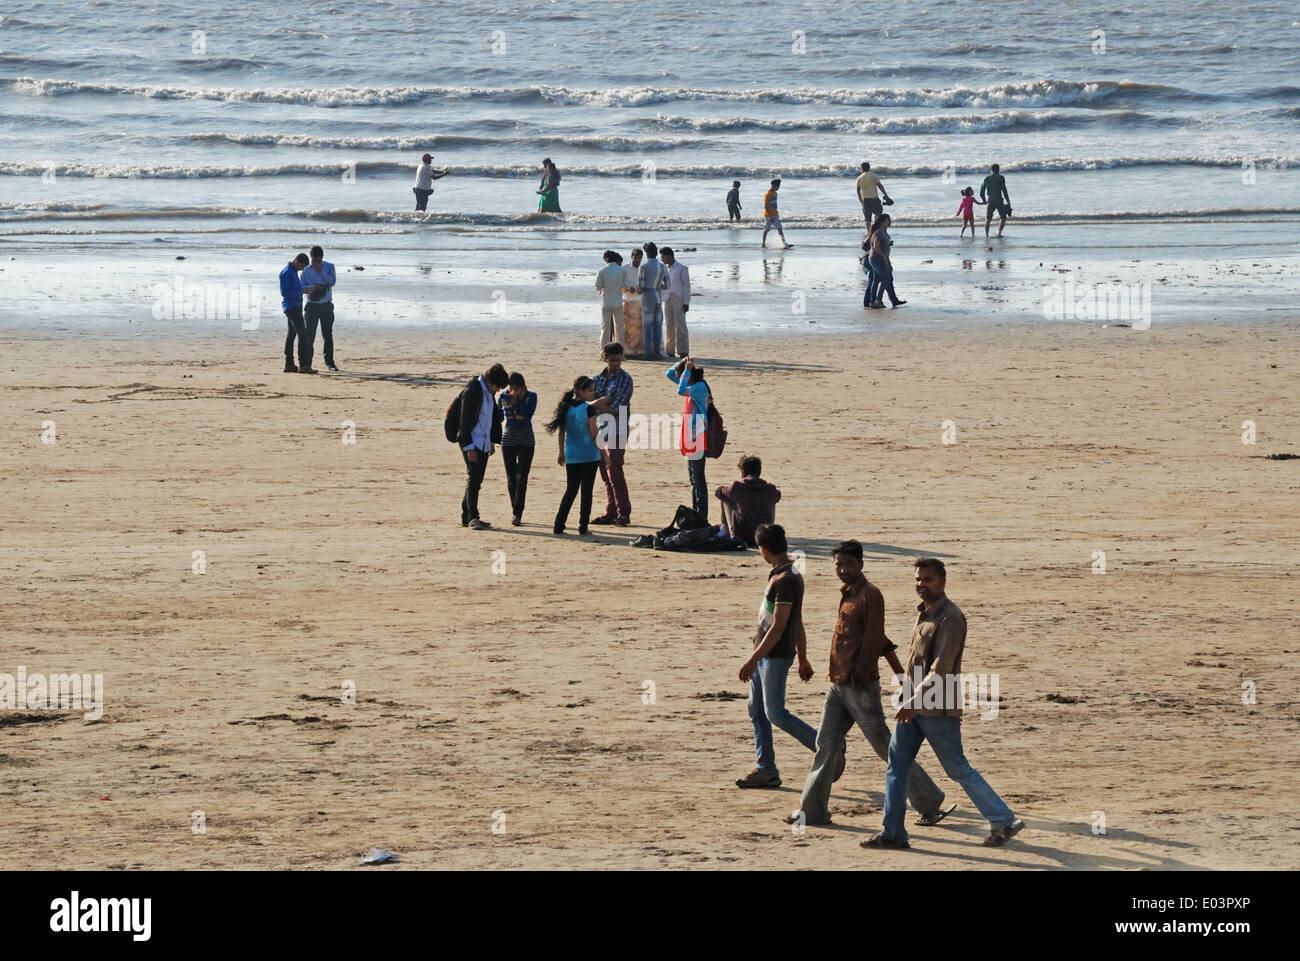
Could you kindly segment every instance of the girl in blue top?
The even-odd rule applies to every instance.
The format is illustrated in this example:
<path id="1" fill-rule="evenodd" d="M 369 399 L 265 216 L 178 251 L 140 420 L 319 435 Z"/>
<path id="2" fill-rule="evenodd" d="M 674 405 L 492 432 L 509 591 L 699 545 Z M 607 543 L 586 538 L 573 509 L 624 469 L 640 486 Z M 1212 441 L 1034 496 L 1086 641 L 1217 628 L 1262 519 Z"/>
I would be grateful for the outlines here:
<path id="1" fill-rule="evenodd" d="M 593 378 L 581 376 L 574 380 L 573 388 L 564 394 L 556 408 L 554 417 L 545 427 L 549 433 L 558 433 L 559 450 L 556 462 L 567 469 L 567 486 L 555 519 L 554 534 L 563 534 L 570 509 L 576 496 L 581 490 L 579 535 L 588 535 L 594 482 L 602 456 L 595 442 L 598 415 L 606 412 L 607 403 L 594 402 L 595 388 Z"/>
<path id="2" fill-rule="evenodd" d="M 504 428 L 501 446 L 513 516 L 512 525 L 521 526 L 525 504 L 528 480 L 535 449 L 535 440 L 532 421 L 537 405 L 537 394 L 527 389 L 525 379 L 520 372 L 510 374 L 508 388 L 498 395 L 497 402 L 504 415 Z"/>
<path id="3" fill-rule="evenodd" d="M 682 421 L 681 452 L 687 459 L 689 477 L 692 489 L 693 509 L 707 520 L 709 498 L 705 476 L 706 430 L 710 392 L 704 377 L 704 368 L 696 366 L 692 357 L 686 357 L 666 371 L 667 378 L 677 385 L 677 393 L 686 398 Z"/>

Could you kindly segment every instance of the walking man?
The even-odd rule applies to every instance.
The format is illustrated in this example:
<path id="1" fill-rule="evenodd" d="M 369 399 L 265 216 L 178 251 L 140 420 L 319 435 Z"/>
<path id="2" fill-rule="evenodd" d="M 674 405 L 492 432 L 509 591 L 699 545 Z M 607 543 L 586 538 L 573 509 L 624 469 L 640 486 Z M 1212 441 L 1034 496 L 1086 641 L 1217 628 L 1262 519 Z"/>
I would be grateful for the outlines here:
<path id="1" fill-rule="evenodd" d="M 995 211 L 999 213 L 1000 221 L 997 237 L 1002 236 L 1006 221 L 1011 212 L 1010 200 L 1004 176 L 1000 174 L 1000 165 L 995 163 L 990 166 L 990 174 L 985 177 L 981 184 L 980 193 L 981 201 L 987 201 L 985 233 L 988 239 L 991 221 Z"/>
<path id="2" fill-rule="evenodd" d="M 877 195 L 877 191 L 883 198 L 885 204 L 893 204 L 878 176 L 870 171 L 870 163 L 863 161 L 860 166 L 861 172 L 856 180 L 857 195 L 862 208 L 869 236 L 874 217 L 879 215 L 884 211 L 881 200 Z"/>
<path id="3" fill-rule="evenodd" d="M 607 398 L 612 413 L 600 415 L 596 442 L 602 453 L 599 472 L 607 494 L 606 506 L 603 514 L 590 520 L 592 524 L 627 526 L 630 521 L 630 499 L 624 475 L 624 457 L 627 438 L 630 403 L 634 388 L 632 376 L 623 367 L 624 349 L 622 344 L 616 341 L 603 346 L 605 368 L 593 378 L 596 398 Z"/>
<path id="4" fill-rule="evenodd" d="M 668 288 L 668 276 L 666 268 L 658 259 L 658 248 L 654 242 L 647 242 L 643 246 L 646 258 L 640 266 L 637 287 L 642 299 L 642 328 L 644 348 L 644 359 L 649 360 L 665 360 L 663 352 L 663 325 L 664 317 L 662 299 L 663 292 Z"/>
<path id="5" fill-rule="evenodd" d="M 279 283 L 282 296 L 282 308 L 288 321 L 288 330 L 285 345 L 285 372 L 316 373 L 310 367 L 310 355 L 300 366 L 294 364 L 294 342 L 297 337 L 299 358 L 302 360 L 306 336 L 302 306 L 303 290 L 298 273 L 309 263 L 308 255 L 300 253 L 282 269 L 279 275 Z"/>
<path id="6" fill-rule="evenodd" d="M 739 788 L 778 788 L 782 783 L 775 760 L 772 732 L 774 725 L 788 733 L 809 750 L 815 750 L 816 731 L 785 708 L 785 691 L 789 669 L 797 655 L 799 678 L 805 682 L 813 676 L 813 669 L 806 657 L 806 642 L 802 621 L 803 579 L 790 560 L 785 532 L 781 526 L 773 524 L 759 527 L 756 537 L 763 558 L 771 569 L 760 611 L 758 629 L 753 639 L 753 651 L 740 668 L 739 679 L 750 683 L 749 712 L 754 731 L 757 766 L 749 775 L 736 781 Z"/>
<path id="7" fill-rule="evenodd" d="M 891 735 L 881 705 L 878 660 L 883 654 L 896 675 L 903 674 L 894 647 L 884 633 L 884 599 L 879 589 L 864 577 L 862 545 L 854 539 L 840 543 L 832 552 L 837 576 L 842 583 L 838 617 L 832 638 L 828 678 L 830 682 L 816 744 L 817 752 L 802 792 L 801 807 L 805 825 L 830 825 L 828 804 L 834 772 L 842 770 L 845 737 L 855 721 L 880 759 L 887 761 Z M 922 815 L 917 824 L 938 824 L 956 805 L 941 811 L 944 794 L 917 764 L 912 766 L 908 781 L 908 797 Z M 796 824 L 797 814 L 786 820 Z"/>
<path id="8" fill-rule="evenodd" d="M 777 197 L 782 181 L 778 178 L 771 181 L 770 188 L 764 195 L 764 205 L 765 223 L 761 246 L 766 247 L 766 238 L 770 229 L 776 229 L 785 248 L 791 247 L 785 237 L 779 215 Z"/>
<path id="9" fill-rule="evenodd" d="M 915 564 L 915 586 L 920 601 L 896 723 L 889 750 L 882 831 L 861 844 L 873 848 L 909 848 L 904 821 L 905 795 L 915 757 L 923 741 L 928 741 L 947 775 L 958 783 L 989 823 L 992 831 L 983 843 L 987 846 L 1002 846 L 1025 826 L 965 758 L 961 743 L 961 661 L 966 635 L 966 620 L 961 610 L 946 596 L 946 569 L 941 559 L 921 558 Z"/>
<path id="10" fill-rule="evenodd" d="M 469 381 L 462 393 L 460 426 L 457 439 L 466 465 L 467 475 L 466 487 L 462 502 L 462 526 L 477 530 L 488 529 L 493 525 L 479 518 L 478 497 L 488 460 L 502 436 L 503 413 L 495 401 L 495 394 L 509 385 L 509 375 L 504 366 L 498 363 L 493 365 L 481 375 Z"/>
<path id="11" fill-rule="evenodd" d="M 334 321 L 334 306 L 332 300 L 332 288 L 336 282 L 336 273 L 334 265 L 323 260 L 323 248 L 318 245 L 311 248 L 311 263 L 301 272 L 301 282 L 308 300 L 305 307 L 306 355 L 309 368 L 313 357 L 315 336 L 318 324 L 322 333 L 324 359 L 328 370 L 339 371 L 334 362 L 332 329 Z"/>
<path id="12" fill-rule="evenodd" d="M 601 348 L 605 347 L 612 342 L 622 343 L 624 335 L 622 290 L 625 273 L 620 254 L 612 250 L 605 250 L 603 257 L 605 265 L 597 274 L 595 285 L 602 297 L 601 308 L 602 325 L 601 340 Z"/>
<path id="13" fill-rule="evenodd" d="M 417 167 L 413 191 L 416 197 L 415 206 L 415 211 L 426 211 L 428 199 L 433 191 L 432 181 L 447 176 L 448 170 L 436 170 L 431 166 L 432 155 L 425 153 L 422 157 L 422 163 Z"/>
<path id="14" fill-rule="evenodd" d="M 664 247 L 661 251 L 661 256 L 668 273 L 668 287 L 664 306 L 667 354 L 671 357 L 686 357 L 689 353 L 689 338 L 685 315 L 689 310 L 691 293 L 689 272 L 687 266 L 676 260 L 672 248 Z"/>

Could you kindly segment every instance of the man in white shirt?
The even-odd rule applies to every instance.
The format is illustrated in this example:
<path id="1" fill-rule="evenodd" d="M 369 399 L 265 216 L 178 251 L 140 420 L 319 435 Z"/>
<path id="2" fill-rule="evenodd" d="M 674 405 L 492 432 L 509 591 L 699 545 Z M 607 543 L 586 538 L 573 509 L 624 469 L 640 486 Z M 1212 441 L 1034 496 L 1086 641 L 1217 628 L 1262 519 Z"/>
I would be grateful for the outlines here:
<path id="1" fill-rule="evenodd" d="M 311 248 L 309 265 L 302 270 L 300 280 L 307 298 L 304 322 L 306 331 L 305 340 L 305 352 L 309 368 L 313 352 L 316 331 L 319 324 L 322 335 L 325 364 L 331 371 L 339 371 L 334 362 L 332 329 L 334 321 L 334 308 L 332 300 L 332 288 L 336 282 L 336 272 L 333 264 L 323 260 L 323 248 L 318 245 Z"/>
<path id="2" fill-rule="evenodd" d="M 690 280 L 687 266 L 676 260 L 672 248 L 665 247 L 659 252 L 668 274 L 668 287 L 664 306 L 666 351 L 670 357 L 684 357 L 689 355 L 689 339 L 685 316 L 690 304 Z"/>
<path id="3" fill-rule="evenodd" d="M 639 270 L 637 287 L 642 299 L 642 323 L 645 360 L 663 360 L 663 315 L 662 292 L 668 288 L 667 268 L 658 260 L 658 248 L 654 242 L 643 243 L 646 258 Z"/>
<path id="4" fill-rule="evenodd" d="M 432 181 L 447 176 L 447 170 L 436 170 L 431 166 L 432 155 L 425 153 L 422 157 L 422 164 L 417 167 L 415 182 L 412 189 L 416 197 L 415 211 L 426 211 L 428 198 L 433 191 Z"/>
<path id="5" fill-rule="evenodd" d="M 606 250 L 603 256 L 606 265 L 597 273 L 595 286 L 602 296 L 601 316 L 602 321 L 601 348 L 612 342 L 622 343 L 624 336 L 622 291 L 626 275 L 620 254 L 612 250 Z"/>

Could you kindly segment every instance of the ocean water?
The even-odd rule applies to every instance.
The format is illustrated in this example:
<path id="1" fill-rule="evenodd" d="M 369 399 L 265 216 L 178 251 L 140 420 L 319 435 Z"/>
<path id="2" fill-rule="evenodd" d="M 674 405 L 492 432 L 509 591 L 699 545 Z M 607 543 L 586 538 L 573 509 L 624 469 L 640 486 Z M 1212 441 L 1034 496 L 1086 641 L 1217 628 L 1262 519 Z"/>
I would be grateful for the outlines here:
<path id="1" fill-rule="evenodd" d="M 369 264 L 373 320 L 429 317 L 431 302 L 483 311 L 495 289 L 529 290 L 539 320 L 587 307 L 600 250 L 651 238 L 689 248 L 718 302 L 792 280 L 861 312 L 857 249 L 863 226 L 852 183 L 860 160 L 870 160 L 892 196 L 900 282 L 956 316 L 999 312 L 1007 298 L 948 291 L 975 262 L 1016 266 L 1094 261 L 1161 264 L 1192 279 L 1199 263 L 1300 255 L 1300 7 L 1177 0 L 1135 3 L 946 2 L 750 4 L 731 0 L 655 10 L 597 3 L 307 3 L 274 14 L 262 4 L 118 3 L 10 2 L 0 20 L 0 251 L 15 265 L 0 273 L 0 320 L 9 326 L 77 316 L 47 288 L 69 264 L 113 262 L 103 285 L 106 322 L 141 309 L 143 291 L 202 260 L 217 279 L 273 278 L 290 253 L 319 240 L 338 264 Z M 1016 216 L 996 251 L 957 242 L 959 189 L 978 183 L 994 160 L 1005 173 Z M 776 272 L 757 250 L 758 223 L 727 226 L 724 193 L 739 178 L 747 218 L 761 214 L 763 189 L 780 175 L 782 219 L 795 246 Z M 413 168 L 426 150 L 447 170 L 424 214 L 412 211 Z M 560 166 L 562 215 L 536 214 L 539 161 L 549 155 Z M 790 314 L 786 297 L 775 308 L 745 304 L 747 319 Z"/>

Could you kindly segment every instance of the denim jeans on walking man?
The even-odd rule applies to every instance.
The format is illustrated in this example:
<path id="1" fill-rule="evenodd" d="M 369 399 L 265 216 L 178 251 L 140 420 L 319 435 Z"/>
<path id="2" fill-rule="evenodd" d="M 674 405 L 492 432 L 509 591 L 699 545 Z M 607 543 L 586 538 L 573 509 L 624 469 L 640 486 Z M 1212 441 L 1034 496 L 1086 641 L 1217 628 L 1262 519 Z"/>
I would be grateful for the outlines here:
<path id="1" fill-rule="evenodd" d="M 642 305 L 642 326 L 644 350 L 644 358 L 649 359 L 662 359 L 664 355 L 663 335 L 664 323 L 663 304 L 657 298 L 653 301 L 643 298 Z"/>
<path id="2" fill-rule="evenodd" d="M 865 687 L 832 683 L 827 692 L 823 717 L 817 734 L 815 759 L 803 789 L 801 805 L 807 824 L 822 824 L 830 821 L 828 805 L 834 775 L 839 769 L 841 750 L 845 742 L 845 736 L 856 722 L 872 748 L 882 760 L 888 760 L 890 735 L 881 704 L 881 692 L 879 681 L 872 681 Z M 913 764 L 907 782 L 908 796 L 914 808 L 921 813 L 938 812 L 946 796 L 918 764 Z"/>
<path id="3" fill-rule="evenodd" d="M 906 841 L 908 836 L 904 825 L 905 797 L 914 760 L 923 740 L 928 740 L 947 776 L 960 785 L 994 831 L 1006 828 L 1015 820 L 1013 812 L 965 758 L 961 743 L 961 718 L 915 714 L 908 723 L 896 723 L 890 745 L 884 807 L 883 834 L 892 841 Z"/>
<path id="4" fill-rule="evenodd" d="M 789 734 L 811 751 L 815 750 L 817 731 L 785 708 L 785 696 L 788 673 L 794 662 L 794 658 L 776 658 L 767 657 L 759 660 L 750 682 L 749 713 L 753 725 L 757 760 L 757 769 L 779 775 L 775 760 L 773 737 L 774 726 Z"/>

